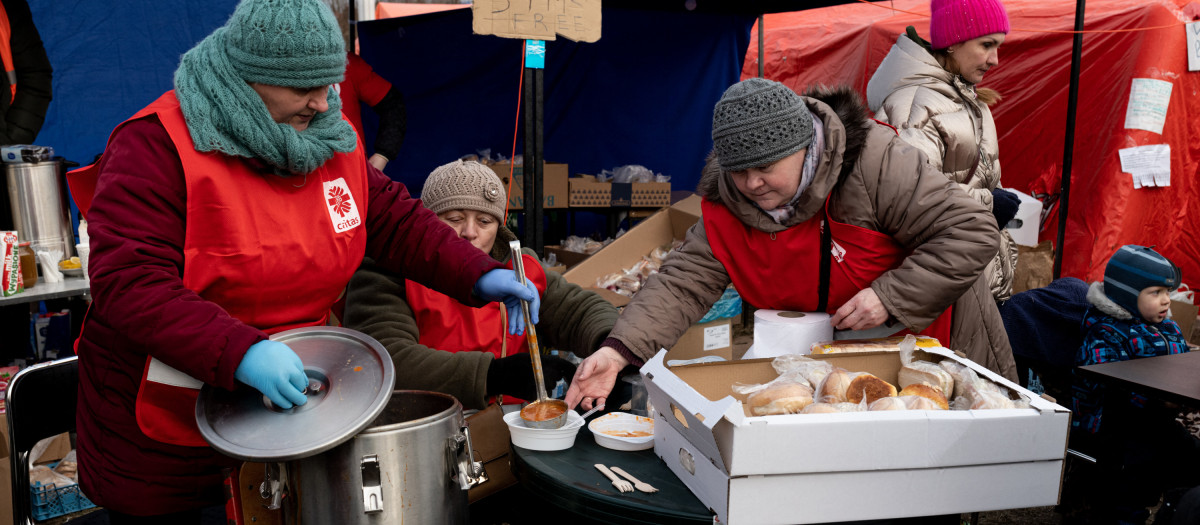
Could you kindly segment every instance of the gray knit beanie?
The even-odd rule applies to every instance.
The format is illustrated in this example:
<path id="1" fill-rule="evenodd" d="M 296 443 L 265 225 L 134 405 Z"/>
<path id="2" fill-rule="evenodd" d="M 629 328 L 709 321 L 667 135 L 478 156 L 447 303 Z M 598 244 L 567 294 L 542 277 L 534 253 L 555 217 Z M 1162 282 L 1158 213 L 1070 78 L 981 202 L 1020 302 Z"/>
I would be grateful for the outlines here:
<path id="1" fill-rule="evenodd" d="M 728 171 L 739 171 L 770 164 L 808 147 L 812 143 L 813 128 L 812 119 L 801 97 L 781 83 L 761 78 L 751 78 L 735 84 L 727 89 L 714 108 L 712 137 L 718 160 L 722 168 Z"/>
<path id="2" fill-rule="evenodd" d="M 450 210 L 467 209 L 488 213 L 500 220 L 504 218 L 507 198 L 505 190 L 499 177 L 489 168 L 477 162 L 457 160 L 435 169 L 426 179 L 421 197 L 426 207 L 437 214 Z"/>
<path id="3" fill-rule="evenodd" d="M 1162 286 L 1172 291 L 1178 288 L 1181 282 L 1181 270 L 1168 259 L 1151 248 L 1137 245 L 1124 245 L 1110 259 L 1106 266 L 1104 276 L 1104 292 L 1113 302 L 1127 310 L 1136 318 L 1141 317 L 1138 307 L 1138 297 L 1143 289 L 1153 286 Z"/>
<path id="4" fill-rule="evenodd" d="M 231 62 L 244 81 L 277 86 L 308 88 L 339 83 L 343 80 L 346 66 L 346 54 L 341 30 L 330 8 L 320 0 L 242 0 L 225 26 L 227 52 Z"/>

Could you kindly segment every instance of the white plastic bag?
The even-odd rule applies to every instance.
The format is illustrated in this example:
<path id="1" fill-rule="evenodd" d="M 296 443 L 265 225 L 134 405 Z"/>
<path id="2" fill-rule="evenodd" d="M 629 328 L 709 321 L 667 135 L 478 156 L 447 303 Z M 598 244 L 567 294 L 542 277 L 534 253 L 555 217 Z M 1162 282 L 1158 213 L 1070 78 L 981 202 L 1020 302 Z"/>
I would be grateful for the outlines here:
<path id="1" fill-rule="evenodd" d="M 1174 291 L 1170 293 L 1170 300 L 1190 304 L 1194 304 L 1194 291 L 1190 290 L 1189 286 L 1185 283 L 1181 283 L 1180 287 Z"/>

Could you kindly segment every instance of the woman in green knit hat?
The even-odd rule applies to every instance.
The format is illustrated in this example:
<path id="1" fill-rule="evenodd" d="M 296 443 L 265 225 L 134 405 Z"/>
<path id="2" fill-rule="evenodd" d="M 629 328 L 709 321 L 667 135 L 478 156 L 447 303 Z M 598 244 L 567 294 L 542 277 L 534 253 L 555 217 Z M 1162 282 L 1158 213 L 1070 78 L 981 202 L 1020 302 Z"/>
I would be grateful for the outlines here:
<path id="1" fill-rule="evenodd" d="M 260 391 L 281 409 L 305 404 L 307 380 L 301 360 L 287 345 L 269 340 L 268 335 L 287 329 L 326 324 L 329 309 L 366 255 L 385 268 L 476 307 L 501 300 L 515 314 L 521 299 L 539 302 L 536 288 L 519 284 L 512 272 L 456 235 L 402 186 L 368 165 L 354 129 L 340 114 L 340 100 L 328 86 L 342 80 L 346 64 L 341 32 L 329 8 L 319 0 L 243 0 L 226 23 L 184 55 L 175 76 L 175 88 L 116 128 L 99 163 L 71 175 L 74 196 L 89 220 L 92 305 L 76 347 L 81 360 L 77 425 L 80 485 L 92 501 L 108 509 L 112 523 L 200 523 L 205 510 L 223 504 L 221 469 L 238 463 L 210 449 L 197 430 L 194 407 L 201 384 L 233 390 L 239 381 Z M 509 331 L 523 332 L 521 315 L 509 315 Z"/>

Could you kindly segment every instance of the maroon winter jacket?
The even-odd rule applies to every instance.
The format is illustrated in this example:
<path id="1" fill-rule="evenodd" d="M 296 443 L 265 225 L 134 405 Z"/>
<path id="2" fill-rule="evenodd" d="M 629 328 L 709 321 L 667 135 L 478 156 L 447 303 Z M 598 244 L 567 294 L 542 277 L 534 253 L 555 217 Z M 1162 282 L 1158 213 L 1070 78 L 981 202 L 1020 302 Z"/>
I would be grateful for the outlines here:
<path id="1" fill-rule="evenodd" d="M 126 123 L 113 134 L 101 163 L 101 173 L 89 214 L 90 251 L 89 270 L 93 299 L 78 345 L 81 366 L 77 422 L 80 483 L 87 496 L 98 505 L 131 515 L 158 515 L 222 503 L 221 468 L 239 463 L 208 448 L 183 447 L 156 442 L 141 433 L 134 416 L 135 401 L 147 355 L 188 355 L 212 365 L 195 378 L 228 390 L 235 386 L 234 371 L 249 347 L 268 335 L 231 317 L 218 305 L 205 300 L 182 285 L 187 197 L 182 164 L 168 134 L 154 115 Z M 457 236 L 404 187 L 368 165 L 367 256 L 410 279 L 435 287 L 464 302 L 483 304 L 472 298 L 472 287 L 481 275 L 502 265 Z M 266 163 L 245 159 L 255 171 L 270 173 Z"/>

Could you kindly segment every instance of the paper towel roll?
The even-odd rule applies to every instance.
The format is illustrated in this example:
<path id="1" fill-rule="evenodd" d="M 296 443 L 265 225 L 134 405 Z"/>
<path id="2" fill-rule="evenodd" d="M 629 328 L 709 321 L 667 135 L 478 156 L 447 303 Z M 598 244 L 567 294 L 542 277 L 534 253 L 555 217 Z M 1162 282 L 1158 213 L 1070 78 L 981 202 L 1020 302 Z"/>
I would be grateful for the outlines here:
<path id="1" fill-rule="evenodd" d="M 830 323 L 830 315 L 825 313 L 807 312 L 797 312 L 774 310 L 757 310 L 755 314 L 754 335 L 754 343 L 743 358 L 747 359 L 771 357 L 787 354 L 796 354 L 805 355 L 810 353 L 812 343 L 833 340 L 833 329 Z"/>

